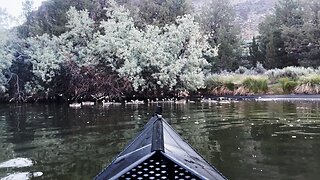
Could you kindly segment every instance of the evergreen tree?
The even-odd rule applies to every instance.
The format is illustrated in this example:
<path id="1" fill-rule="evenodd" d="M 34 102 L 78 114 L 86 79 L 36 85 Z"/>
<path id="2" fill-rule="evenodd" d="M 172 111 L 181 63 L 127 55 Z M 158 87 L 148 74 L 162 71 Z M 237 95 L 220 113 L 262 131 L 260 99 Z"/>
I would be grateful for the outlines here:
<path id="1" fill-rule="evenodd" d="M 265 50 L 265 54 L 266 58 L 265 66 L 269 68 L 282 68 L 288 66 L 298 66 L 298 55 L 294 54 L 294 50 L 297 46 L 295 33 L 289 33 L 300 27 L 303 25 L 302 13 L 298 2 L 294 0 L 280 0 L 276 5 L 275 14 L 268 17 L 266 19 L 263 23 L 260 24 L 259 29 L 261 35 L 260 37 L 262 46 Z"/>
<path id="2" fill-rule="evenodd" d="M 211 70 L 215 72 L 223 70 L 234 70 L 238 68 L 242 54 L 240 46 L 239 33 L 236 29 L 234 21 L 235 17 L 234 11 L 229 0 L 226 1 L 212 0 L 203 5 L 199 17 L 203 29 L 209 36 L 208 40 L 211 46 L 218 46 L 218 56 L 213 58 L 208 58 L 208 61 L 213 65 Z"/>
<path id="3" fill-rule="evenodd" d="M 269 38 L 267 45 L 266 46 L 266 66 L 271 69 L 274 68 L 276 68 L 280 66 L 278 63 L 279 63 L 279 60 L 277 58 L 277 52 L 275 48 L 274 42 L 275 38 L 273 36 L 273 34 L 267 37 Z"/>
<path id="4" fill-rule="evenodd" d="M 302 11 L 301 6 L 298 0 L 279 0 L 276 4 L 275 9 L 275 13 L 276 21 L 277 21 L 283 25 L 288 27 L 297 26 L 301 26 L 303 23 L 302 15 Z"/>
<path id="5" fill-rule="evenodd" d="M 10 80 L 11 74 L 9 68 L 11 67 L 13 58 L 12 40 L 16 37 L 15 36 L 14 32 L 10 31 L 7 26 L 8 25 L 8 21 L 10 18 L 4 10 L 0 8 L 0 94 L 2 95 L 7 91 L 8 85 L 8 81 Z"/>
<path id="6" fill-rule="evenodd" d="M 320 66 L 320 31 L 319 19 L 320 17 L 320 2 L 318 1 L 312 0 L 306 2 L 303 7 L 304 11 L 303 18 L 304 16 L 304 23 L 302 27 L 295 33 L 298 34 L 296 41 L 298 41 L 295 43 L 299 45 L 296 51 L 299 56 L 300 57 L 299 62 L 302 66 L 309 66 L 316 67 Z"/>
<path id="7" fill-rule="evenodd" d="M 259 45 L 256 39 L 256 37 L 253 37 L 252 42 L 249 47 L 249 60 L 251 64 L 252 67 L 256 67 L 258 62 L 262 62 L 264 61 L 262 56 L 261 51 L 259 47 Z"/>
<path id="8" fill-rule="evenodd" d="M 175 23 L 175 21 L 178 16 L 182 16 L 186 14 L 190 14 L 192 11 L 192 2 L 189 0 L 142 0 L 135 3 L 135 6 L 137 6 L 138 10 L 135 20 L 138 26 L 140 27 L 144 27 L 151 24 L 153 25 L 162 26 L 169 24 Z"/>
<path id="9" fill-rule="evenodd" d="M 34 17 L 32 16 L 33 4 L 34 4 L 33 0 L 25 0 L 22 2 L 23 10 L 23 14 L 26 22 L 24 24 L 20 29 L 19 27 L 20 33 L 22 36 L 23 37 L 29 37 L 34 35 L 34 26 L 33 28 L 34 21 Z"/>

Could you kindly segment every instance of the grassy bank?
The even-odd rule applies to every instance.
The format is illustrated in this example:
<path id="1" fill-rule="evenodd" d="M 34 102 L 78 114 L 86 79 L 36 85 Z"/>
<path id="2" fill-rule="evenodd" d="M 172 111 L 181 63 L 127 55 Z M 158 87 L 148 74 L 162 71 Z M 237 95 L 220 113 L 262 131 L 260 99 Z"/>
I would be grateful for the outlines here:
<path id="1" fill-rule="evenodd" d="M 309 68 L 299 67 L 287 67 L 283 69 L 278 69 L 266 70 L 262 67 L 258 67 L 253 69 L 247 69 L 241 66 L 237 71 L 233 72 L 222 72 L 218 74 L 212 74 L 206 77 L 206 87 L 204 90 L 204 94 L 211 95 L 245 95 L 268 94 L 320 94 L 320 69 Z"/>

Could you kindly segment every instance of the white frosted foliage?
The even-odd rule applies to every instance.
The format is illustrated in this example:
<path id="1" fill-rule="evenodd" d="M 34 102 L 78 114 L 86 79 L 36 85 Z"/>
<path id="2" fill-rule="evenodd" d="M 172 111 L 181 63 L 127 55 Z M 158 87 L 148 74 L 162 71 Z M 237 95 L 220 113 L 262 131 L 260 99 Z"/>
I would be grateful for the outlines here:
<path id="1" fill-rule="evenodd" d="M 5 71 L 9 69 L 12 63 L 13 55 L 12 50 L 10 47 L 10 39 L 15 38 L 14 35 L 14 33 L 10 33 L 9 30 L 6 29 L 2 27 L 0 27 L 0 93 L 2 93 L 6 91 L 6 87 L 8 79 L 4 76 Z"/>
<path id="2" fill-rule="evenodd" d="M 61 49 L 62 53 L 65 57 L 64 58 L 66 61 L 71 60 L 75 62 L 79 65 L 89 65 L 94 64 L 93 57 L 91 45 L 92 41 L 93 43 L 94 22 L 89 16 L 89 12 L 86 10 L 78 11 L 72 6 L 68 12 L 67 11 L 67 16 L 68 22 L 66 26 L 69 30 L 60 36 L 61 43 Z"/>
<path id="3" fill-rule="evenodd" d="M 203 56 L 210 48 L 205 37 L 201 32 L 199 26 L 191 15 L 186 15 L 182 17 L 178 17 L 176 24 L 168 25 L 163 28 L 151 25 L 147 26 L 145 30 L 139 30 L 134 25 L 133 19 L 129 16 L 129 12 L 122 7 L 113 5 L 108 10 L 109 19 L 101 23 L 102 32 L 96 33 L 96 39 L 95 48 L 103 61 L 109 63 L 112 68 L 118 72 L 121 76 L 126 77 L 132 82 L 133 86 L 136 91 L 151 88 L 153 89 L 160 88 L 172 89 L 177 88 L 191 90 L 196 90 L 204 85 L 204 77 L 203 70 L 207 63 Z"/>
<path id="4" fill-rule="evenodd" d="M 73 61 L 82 66 L 96 64 L 93 57 L 92 52 L 91 44 L 93 41 L 93 31 L 94 21 L 90 19 L 87 11 L 77 11 L 75 8 L 71 7 L 67 14 L 68 22 L 66 26 L 70 29 L 58 37 L 56 36 L 50 36 L 46 34 L 28 39 L 29 46 L 27 53 L 29 60 L 32 64 L 32 71 L 36 78 L 37 79 L 32 82 L 27 83 L 25 87 L 29 93 L 46 90 L 43 86 L 48 84 L 52 81 L 55 76 L 59 74 L 62 65 L 69 61 Z"/>
<path id="5" fill-rule="evenodd" d="M 39 84 L 45 84 L 50 83 L 60 70 L 62 65 L 69 61 L 73 61 L 80 66 L 106 66 L 110 69 L 131 82 L 135 91 L 146 90 L 164 89 L 171 90 L 178 89 L 195 90 L 204 86 L 204 69 L 208 64 L 204 58 L 204 54 L 208 55 L 212 52 L 212 48 L 208 45 L 206 37 L 202 34 L 198 23 L 195 22 L 193 16 L 189 15 L 178 17 L 175 24 L 165 26 L 161 28 L 156 26 L 150 25 L 143 30 L 137 28 L 128 10 L 121 6 L 116 5 L 115 1 L 111 1 L 107 9 L 107 20 L 99 22 L 100 25 L 98 29 L 94 27 L 96 23 L 89 17 L 89 14 L 86 10 L 78 11 L 73 7 L 67 12 L 68 20 L 67 26 L 69 30 L 58 37 L 45 35 L 29 39 L 30 47 L 28 53 L 31 62 L 33 66 L 33 72 L 39 82 L 35 81 L 39 88 Z"/>
<path id="6" fill-rule="evenodd" d="M 33 66 L 32 65 L 34 75 L 40 79 L 42 81 L 46 83 L 51 82 L 53 78 L 57 75 L 56 73 L 60 70 L 60 66 L 63 61 L 63 60 L 60 55 L 60 39 L 54 36 L 52 37 L 46 34 L 41 36 L 31 38 L 28 40 L 30 47 L 28 48 L 27 55 L 31 58 L 29 59 Z"/>

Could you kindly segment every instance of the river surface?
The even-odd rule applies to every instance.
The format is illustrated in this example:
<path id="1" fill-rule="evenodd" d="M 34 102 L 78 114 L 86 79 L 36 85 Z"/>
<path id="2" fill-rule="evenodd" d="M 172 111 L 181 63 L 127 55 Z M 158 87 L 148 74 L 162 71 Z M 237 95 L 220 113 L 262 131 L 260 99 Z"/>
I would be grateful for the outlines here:
<path id="1" fill-rule="evenodd" d="M 164 116 L 183 138 L 190 144 L 206 159 L 228 178 L 233 180 L 250 179 L 268 180 L 273 179 L 308 179 L 315 180 L 320 178 L 320 102 L 265 102 L 243 101 L 229 104 L 171 104 L 163 105 Z M 1 104 L 0 109 L 0 179 L 42 179 L 73 180 L 91 179 L 102 169 L 110 163 L 113 159 L 141 129 L 156 109 L 154 105 L 103 106 L 99 105 L 77 109 L 70 108 L 66 105 L 22 104 Z"/>

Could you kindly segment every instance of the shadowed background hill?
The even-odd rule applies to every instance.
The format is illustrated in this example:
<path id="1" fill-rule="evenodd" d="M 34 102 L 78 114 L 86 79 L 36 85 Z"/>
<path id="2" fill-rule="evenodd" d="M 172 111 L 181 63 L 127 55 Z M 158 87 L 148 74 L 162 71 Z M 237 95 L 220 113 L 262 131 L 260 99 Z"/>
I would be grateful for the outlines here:
<path id="1" fill-rule="evenodd" d="M 241 37 L 246 41 L 251 41 L 253 37 L 258 35 L 259 34 L 258 29 L 259 24 L 264 21 L 267 15 L 273 14 L 272 13 L 275 4 L 278 0 L 232 0 L 232 6 L 234 7 L 236 15 L 236 19 L 235 20 L 237 24 L 241 27 Z M 204 4 L 207 0 L 194 0 L 192 1 L 195 7 L 199 7 Z"/>

